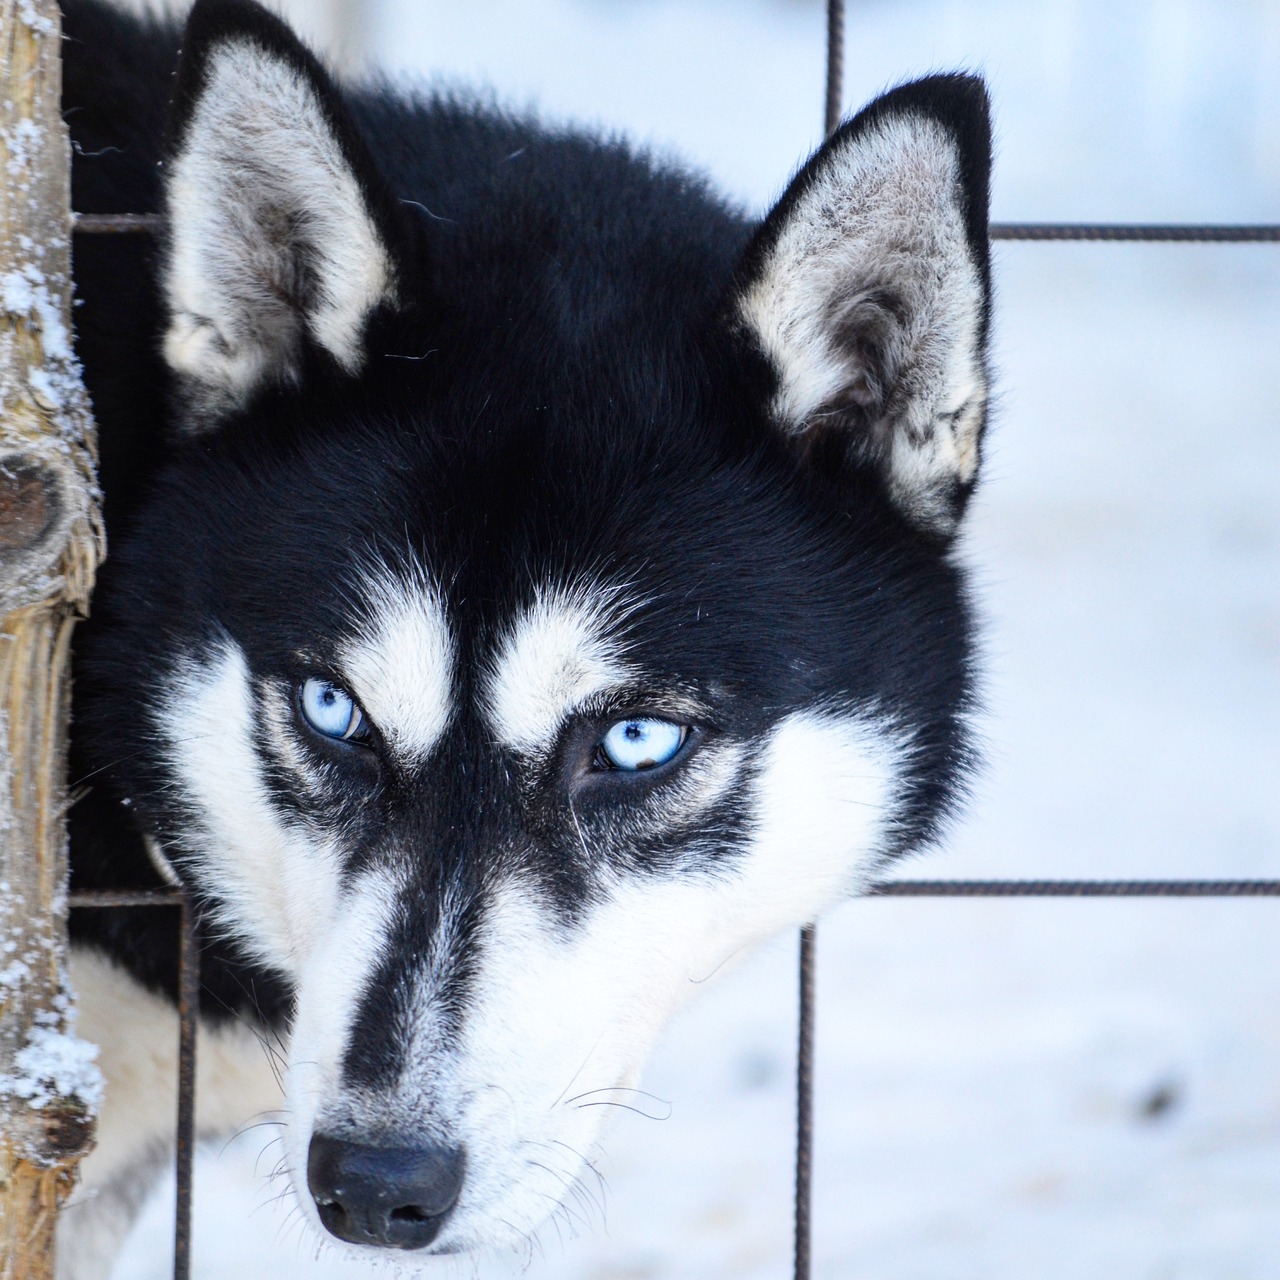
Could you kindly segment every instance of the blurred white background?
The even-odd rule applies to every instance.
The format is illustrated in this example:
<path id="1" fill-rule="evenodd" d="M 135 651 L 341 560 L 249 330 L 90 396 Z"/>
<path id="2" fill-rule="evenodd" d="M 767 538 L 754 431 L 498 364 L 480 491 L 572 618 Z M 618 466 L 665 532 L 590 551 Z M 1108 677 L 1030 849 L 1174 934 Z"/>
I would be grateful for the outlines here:
<path id="1" fill-rule="evenodd" d="M 903 872 L 931 876 L 1280 876 L 1280 247 L 1039 245 L 997 245 L 996 357 L 1001 397 L 968 540 L 988 623 L 989 765 L 968 815 L 941 850 Z M 815 1274 L 823 1280 L 1273 1280 L 1280 1275 L 1280 902 L 867 902 L 846 905 L 821 928 Z M 973 68 L 989 77 L 999 129 L 993 215 L 998 219 L 1280 221 L 1280 5 L 1262 0 L 853 0 L 847 20 L 846 107 L 901 79 L 936 69 Z M 348 70 L 492 88 L 500 101 L 622 132 L 687 159 L 749 208 L 762 211 L 820 136 L 824 6 L 816 0 L 372 0 L 294 0 L 289 13 Z M 545 1228 L 528 1269 L 531 1280 L 761 1280 L 789 1275 L 794 942 L 787 938 L 709 991 L 673 1028 L 645 1082 L 672 1107 L 662 1123 L 624 1114 L 606 1144 L 607 1212 Z M 198 1276 L 358 1278 L 303 1233 L 252 1170 L 263 1130 L 209 1149 L 198 1167 Z M 167 1274 L 172 1189 L 155 1196 L 116 1280 Z M 440 1276 L 517 1275 L 524 1260 L 441 1263 Z"/>

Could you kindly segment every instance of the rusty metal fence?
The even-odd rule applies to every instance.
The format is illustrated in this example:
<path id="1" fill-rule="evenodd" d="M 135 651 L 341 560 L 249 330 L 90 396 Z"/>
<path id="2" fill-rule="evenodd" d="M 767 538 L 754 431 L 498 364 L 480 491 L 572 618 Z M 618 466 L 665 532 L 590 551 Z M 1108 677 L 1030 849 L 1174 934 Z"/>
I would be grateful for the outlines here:
<path id="1" fill-rule="evenodd" d="M 69 895 L 72 910 L 103 910 L 143 907 L 172 910 L 180 937 L 178 1093 L 175 1165 L 177 1192 L 174 1234 L 174 1280 L 189 1280 L 191 1264 L 191 1221 L 195 1131 L 195 1075 L 200 953 L 196 917 L 189 899 L 178 889 L 81 891 Z M 1280 880 L 909 880 L 886 882 L 868 891 L 870 897 L 1069 897 L 1074 898 L 1121 897 L 1280 897 Z M 809 1280 L 811 1270 L 814 1037 L 816 1014 L 816 929 L 812 925 L 801 930 L 799 956 L 799 1020 L 796 1081 L 796 1136 L 793 1280 Z M 1024 242 L 1068 241 L 1222 243 L 1280 243 L 1280 225 L 1186 225 L 991 223 L 991 239 Z M 825 124 L 828 135 L 840 124 L 842 95 L 844 0 L 828 0 L 825 100 Z M 153 234 L 163 230 L 163 217 L 154 214 L 78 215 L 74 219 L 74 234 Z"/>
<path id="2" fill-rule="evenodd" d="M 174 1280 L 189 1280 L 191 1261 L 191 1232 L 195 1131 L 195 1069 L 200 980 L 200 950 L 194 910 L 188 896 L 180 888 L 71 891 L 67 898 L 70 910 L 106 910 L 126 908 L 168 908 L 176 912 L 175 926 L 179 934 L 178 1005 L 179 1027 L 175 1172 L 177 1185 L 174 1240 Z"/>

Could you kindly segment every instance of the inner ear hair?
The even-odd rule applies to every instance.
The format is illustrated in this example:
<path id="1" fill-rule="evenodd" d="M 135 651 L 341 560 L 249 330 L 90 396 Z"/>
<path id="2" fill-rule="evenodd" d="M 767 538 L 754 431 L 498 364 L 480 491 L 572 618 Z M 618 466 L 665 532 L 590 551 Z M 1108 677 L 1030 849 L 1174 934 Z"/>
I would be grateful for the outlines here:
<path id="1" fill-rule="evenodd" d="M 900 337 L 906 327 L 907 311 L 904 301 L 888 288 L 867 288 L 848 298 L 838 297 L 832 300 L 827 321 L 832 337 L 833 351 L 843 356 L 845 372 L 835 392 L 815 413 L 819 418 L 848 412 L 861 412 L 870 423 L 885 410 L 901 364 Z"/>

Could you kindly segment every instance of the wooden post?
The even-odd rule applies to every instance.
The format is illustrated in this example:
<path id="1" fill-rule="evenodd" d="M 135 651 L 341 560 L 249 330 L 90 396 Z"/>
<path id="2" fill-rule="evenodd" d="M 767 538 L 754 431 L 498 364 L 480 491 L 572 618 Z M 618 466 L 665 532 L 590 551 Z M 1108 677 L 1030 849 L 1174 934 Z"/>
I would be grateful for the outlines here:
<path id="1" fill-rule="evenodd" d="M 66 909 L 66 736 L 71 628 L 86 607 L 103 543 L 93 479 L 94 439 L 90 411 L 71 346 L 69 137 L 60 113 L 61 25 L 56 0 L 0 0 L 0 1280 L 44 1280 L 53 1276 L 53 1234 L 57 1210 L 74 1183 L 77 1162 L 90 1145 L 99 1083 L 90 1048 L 69 1034 L 70 1002 L 65 979 Z"/>

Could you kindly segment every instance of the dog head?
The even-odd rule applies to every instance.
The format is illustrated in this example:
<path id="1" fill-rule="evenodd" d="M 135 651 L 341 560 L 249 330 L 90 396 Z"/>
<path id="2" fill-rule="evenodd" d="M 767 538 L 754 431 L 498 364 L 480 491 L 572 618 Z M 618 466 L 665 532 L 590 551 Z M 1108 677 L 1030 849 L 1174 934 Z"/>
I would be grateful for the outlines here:
<path id="1" fill-rule="evenodd" d="M 969 757 L 972 626 L 951 544 L 977 475 L 987 395 L 989 137 L 984 90 L 969 77 L 935 77 L 886 93 L 825 142 L 760 225 L 744 223 L 689 178 L 609 144 L 558 135 L 462 106 L 344 97 L 281 23 L 241 0 L 199 0 L 184 40 L 166 165 L 169 233 L 160 282 L 169 317 L 163 348 L 176 385 L 173 452 L 107 568 L 86 669 L 96 696 L 84 714 L 147 831 L 223 933 L 294 992 L 288 1079 L 287 1161 L 309 1218 L 359 1248 L 449 1252 L 522 1240 L 576 1184 L 611 1106 L 626 1100 L 671 1010 L 735 955 L 864 887 L 889 860 L 931 839 L 955 802 Z"/>

